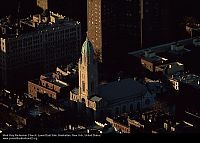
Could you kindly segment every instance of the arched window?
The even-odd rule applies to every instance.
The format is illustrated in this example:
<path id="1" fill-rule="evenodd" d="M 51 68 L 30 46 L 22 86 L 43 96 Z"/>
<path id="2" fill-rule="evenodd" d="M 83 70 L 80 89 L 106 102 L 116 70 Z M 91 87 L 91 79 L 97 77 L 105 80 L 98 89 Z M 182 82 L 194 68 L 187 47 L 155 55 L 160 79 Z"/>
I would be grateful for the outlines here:
<path id="1" fill-rule="evenodd" d="M 85 99 L 83 98 L 82 97 L 82 102 L 85 103 Z"/>
<path id="2" fill-rule="evenodd" d="M 82 91 L 85 92 L 85 83 L 86 82 L 82 81 Z"/>

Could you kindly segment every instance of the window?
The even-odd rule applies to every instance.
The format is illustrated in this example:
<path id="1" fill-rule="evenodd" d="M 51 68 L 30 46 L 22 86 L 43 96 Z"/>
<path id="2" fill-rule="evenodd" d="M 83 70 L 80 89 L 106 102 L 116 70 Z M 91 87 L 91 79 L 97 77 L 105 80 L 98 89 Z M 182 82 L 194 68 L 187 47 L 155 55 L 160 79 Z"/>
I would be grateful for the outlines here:
<path id="1" fill-rule="evenodd" d="M 84 64 L 86 64 L 86 56 L 84 54 Z"/>
<path id="2" fill-rule="evenodd" d="M 82 97 L 82 102 L 85 103 L 85 99 L 83 98 Z"/>
<path id="3" fill-rule="evenodd" d="M 82 81 L 82 91 L 85 92 L 85 83 L 86 82 Z"/>
<path id="4" fill-rule="evenodd" d="M 82 78 L 85 79 L 85 75 L 83 74 L 82 73 Z"/>

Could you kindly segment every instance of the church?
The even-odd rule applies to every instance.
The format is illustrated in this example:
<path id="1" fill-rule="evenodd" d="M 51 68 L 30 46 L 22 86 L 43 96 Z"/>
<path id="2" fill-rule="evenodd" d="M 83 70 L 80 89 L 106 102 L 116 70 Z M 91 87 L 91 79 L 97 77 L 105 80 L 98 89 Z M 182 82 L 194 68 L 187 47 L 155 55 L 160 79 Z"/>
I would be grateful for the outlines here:
<path id="1" fill-rule="evenodd" d="M 108 83 L 99 83 L 98 78 L 98 70 L 97 63 L 94 57 L 94 52 L 93 45 L 87 37 L 86 40 L 83 44 L 81 52 L 81 56 L 78 63 L 79 71 L 79 87 L 74 89 L 70 93 L 70 100 L 72 103 L 72 108 L 76 109 L 79 112 L 85 113 L 89 116 L 96 120 L 103 119 L 108 116 L 113 116 L 138 110 L 139 111 L 146 108 L 151 107 L 154 101 L 155 94 L 148 91 L 148 88 L 144 85 L 130 78 L 120 80 L 120 78 L 116 81 Z"/>

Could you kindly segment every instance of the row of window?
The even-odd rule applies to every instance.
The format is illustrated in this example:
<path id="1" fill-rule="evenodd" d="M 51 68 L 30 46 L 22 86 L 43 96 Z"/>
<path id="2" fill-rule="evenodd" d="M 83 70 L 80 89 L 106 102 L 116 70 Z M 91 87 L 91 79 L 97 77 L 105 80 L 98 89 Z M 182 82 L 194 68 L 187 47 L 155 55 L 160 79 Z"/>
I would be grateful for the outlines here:
<path id="1" fill-rule="evenodd" d="M 115 124 L 113 126 L 116 128 L 118 128 L 116 129 L 125 133 L 129 133 L 129 129 L 128 128 L 121 125 L 117 123 L 113 123 Z"/>
<path id="2" fill-rule="evenodd" d="M 127 111 L 127 106 L 125 105 L 123 105 L 121 109 L 122 113 L 128 112 Z M 118 107 L 115 108 L 115 113 L 116 115 L 120 113 L 120 108 Z M 133 112 L 134 110 L 133 104 L 130 104 L 129 109 L 130 112 Z M 137 105 L 137 110 L 140 110 L 140 102 L 138 102 Z"/>
<path id="3" fill-rule="evenodd" d="M 34 96 L 38 93 L 42 93 L 43 94 L 47 93 L 45 90 L 37 88 L 38 87 L 28 85 L 30 86 L 29 90 L 29 94 L 33 96 Z M 54 93 L 48 93 L 48 96 L 52 98 L 56 99 L 56 94 Z"/>

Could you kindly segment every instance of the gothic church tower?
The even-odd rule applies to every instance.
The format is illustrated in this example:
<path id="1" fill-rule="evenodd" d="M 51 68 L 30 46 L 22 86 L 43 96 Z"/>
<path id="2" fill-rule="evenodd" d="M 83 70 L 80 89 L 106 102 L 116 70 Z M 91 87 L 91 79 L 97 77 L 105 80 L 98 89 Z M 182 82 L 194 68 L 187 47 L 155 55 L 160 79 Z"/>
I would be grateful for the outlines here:
<path id="1" fill-rule="evenodd" d="M 81 55 L 82 55 L 80 59 L 79 60 L 79 97 L 81 98 L 82 102 L 86 102 L 92 97 L 92 96 L 97 94 L 98 84 L 98 76 L 97 67 L 97 63 L 94 58 L 94 50 L 91 42 L 86 37 L 86 40 L 83 45 L 82 48 Z M 87 102 L 86 104 L 87 107 Z"/>

